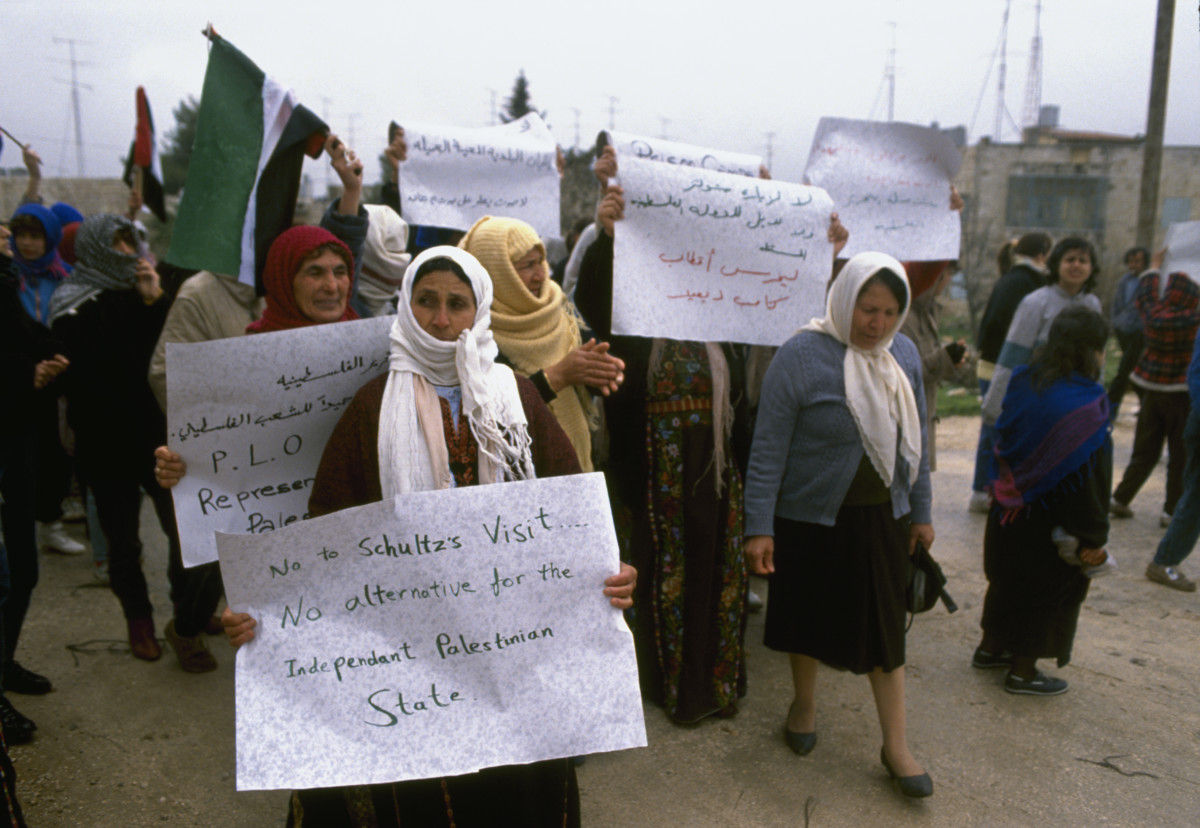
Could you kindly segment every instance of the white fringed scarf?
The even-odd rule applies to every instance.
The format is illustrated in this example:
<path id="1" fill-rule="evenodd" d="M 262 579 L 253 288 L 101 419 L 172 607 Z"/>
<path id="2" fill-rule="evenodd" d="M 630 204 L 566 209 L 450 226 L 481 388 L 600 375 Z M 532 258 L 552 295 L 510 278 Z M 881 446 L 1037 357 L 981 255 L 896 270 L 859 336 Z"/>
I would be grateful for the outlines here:
<path id="1" fill-rule="evenodd" d="M 875 470 L 889 487 L 893 481 L 897 451 L 908 463 L 911 484 L 917 477 L 922 449 L 919 414 L 913 390 L 905 373 L 888 349 L 906 317 L 911 298 L 906 272 L 899 261 L 883 253 L 863 252 L 850 259 L 840 273 L 829 291 L 825 317 L 811 321 L 800 330 L 818 331 L 829 335 L 846 345 L 844 380 L 847 404 L 859 431 L 866 452 Z M 865 283 L 878 272 L 887 269 L 899 276 L 904 284 L 907 298 L 894 326 L 874 348 L 865 351 L 850 342 L 854 308 Z"/>
<path id="2" fill-rule="evenodd" d="M 479 481 L 485 483 L 535 478 L 530 437 L 514 374 L 507 366 L 494 363 L 498 352 L 490 330 L 492 284 L 485 269 L 474 257 L 457 247 L 441 246 L 426 250 L 407 267 L 401 287 L 398 313 L 390 334 L 390 370 L 383 397 L 378 444 L 381 488 L 385 499 L 413 491 L 450 488 L 451 479 L 440 406 L 433 386 L 462 386 L 462 415 L 467 418 L 479 450 Z M 457 263 L 469 277 L 477 306 L 473 326 L 463 331 L 455 342 L 440 341 L 419 327 L 410 309 L 415 274 L 427 260 L 445 257 Z"/>

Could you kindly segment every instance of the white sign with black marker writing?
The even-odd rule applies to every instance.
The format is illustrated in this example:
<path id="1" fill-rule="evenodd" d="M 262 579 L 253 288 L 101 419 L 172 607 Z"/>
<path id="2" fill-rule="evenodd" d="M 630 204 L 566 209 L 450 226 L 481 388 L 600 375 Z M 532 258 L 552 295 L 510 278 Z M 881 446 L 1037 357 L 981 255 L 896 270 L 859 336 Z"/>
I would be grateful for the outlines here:
<path id="1" fill-rule="evenodd" d="M 614 245 L 612 327 L 613 333 L 684 340 L 736 342 L 763 345 L 780 345 L 810 319 L 823 314 L 825 290 L 833 266 L 833 248 L 827 237 L 832 201 L 820 188 L 623 157 L 618 166 L 625 199 L 624 219 L 616 223 Z"/>
<path id="2" fill-rule="evenodd" d="M 938 129 L 903 123 L 822 118 L 818 125 L 805 173 L 805 180 L 830 192 L 842 223 L 850 232 L 849 242 L 840 255 L 845 259 L 864 251 L 881 251 L 901 261 L 958 259 L 961 239 L 961 214 L 950 209 L 951 181 L 961 165 L 961 157 L 952 140 Z"/>
<path id="3" fill-rule="evenodd" d="M 762 156 L 708 148 L 659 138 L 635 135 L 617 131 L 605 130 L 598 135 L 597 153 L 610 143 L 617 152 L 619 166 L 628 158 L 659 162 L 679 166 L 694 167 L 717 172 L 723 172 L 752 177 L 757 177 L 763 164 Z"/>
<path id="4" fill-rule="evenodd" d="M 398 165 L 403 216 L 411 224 L 467 230 L 481 217 L 488 215 L 520 219 L 531 225 L 543 238 L 560 237 L 560 181 L 556 164 L 557 144 L 539 116 L 531 114 L 515 122 L 496 127 L 464 128 L 406 122 L 407 160 Z"/>
<path id="5" fill-rule="evenodd" d="M 366 784 L 464 774 L 483 768 L 643 746 L 646 740 L 632 637 L 622 615 L 602 592 L 604 579 L 619 571 L 618 551 L 603 476 L 598 473 L 412 494 L 319 517 L 267 535 L 219 535 L 220 561 L 231 608 L 257 618 L 256 638 L 238 650 L 236 673 L 237 787 L 241 790 Z"/>
<path id="6" fill-rule="evenodd" d="M 343 411 L 360 387 L 387 370 L 389 350 L 388 332 L 395 317 L 380 317 L 199 343 L 167 343 L 168 446 L 187 463 L 187 475 L 172 489 L 184 563 L 188 567 L 217 560 L 214 532 L 263 533 L 306 518 L 311 485 L 325 445 Z"/>

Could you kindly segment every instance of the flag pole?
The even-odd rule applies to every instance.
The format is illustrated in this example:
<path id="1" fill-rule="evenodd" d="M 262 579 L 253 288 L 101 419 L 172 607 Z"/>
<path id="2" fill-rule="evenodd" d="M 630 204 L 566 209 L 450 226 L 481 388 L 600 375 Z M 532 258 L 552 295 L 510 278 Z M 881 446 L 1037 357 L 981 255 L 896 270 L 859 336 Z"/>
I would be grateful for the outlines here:
<path id="1" fill-rule="evenodd" d="M 7 130 L 0 126 L 0 133 L 8 137 L 24 150 L 28 150 L 29 146 L 22 142 Z"/>

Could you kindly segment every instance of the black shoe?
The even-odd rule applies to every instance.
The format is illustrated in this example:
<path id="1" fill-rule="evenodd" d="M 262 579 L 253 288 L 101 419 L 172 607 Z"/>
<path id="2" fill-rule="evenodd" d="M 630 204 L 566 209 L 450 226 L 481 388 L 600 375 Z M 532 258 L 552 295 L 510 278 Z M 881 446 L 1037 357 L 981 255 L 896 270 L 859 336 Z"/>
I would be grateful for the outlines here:
<path id="1" fill-rule="evenodd" d="M 933 791 L 932 780 L 928 773 L 902 777 L 897 775 L 888 762 L 885 750 L 881 748 L 880 758 L 892 781 L 901 794 L 908 798 L 923 798 L 931 796 Z"/>
<path id="2" fill-rule="evenodd" d="M 49 679 L 25 668 L 14 660 L 8 662 L 5 666 L 3 676 L 3 691 L 27 695 L 43 695 L 49 693 L 53 688 Z"/>
<path id="3" fill-rule="evenodd" d="M 979 669 L 987 669 L 1003 667 L 1011 667 L 1013 659 L 1013 655 L 1010 651 L 1006 650 L 996 654 L 986 652 L 981 647 L 977 647 L 973 655 L 971 663 L 972 667 Z"/>
<path id="4" fill-rule="evenodd" d="M 1051 696 L 1063 694 L 1068 690 L 1068 683 L 1064 680 L 1046 675 L 1039 671 L 1035 671 L 1035 676 L 1031 678 L 1022 678 L 1010 672 L 1006 678 L 1004 688 L 1008 693 L 1046 696 Z"/>
<path id="5" fill-rule="evenodd" d="M 817 741 L 817 735 L 815 731 L 811 732 L 798 732 L 790 730 L 785 721 L 784 734 L 784 739 L 786 744 L 793 752 L 800 756 L 805 756 L 812 752 L 816 745 Z"/>
<path id="6" fill-rule="evenodd" d="M 4 696 L 0 695 L 0 724 L 3 728 L 4 737 L 8 745 L 15 745 L 28 744 L 32 739 L 37 726 L 34 722 L 18 712 Z"/>

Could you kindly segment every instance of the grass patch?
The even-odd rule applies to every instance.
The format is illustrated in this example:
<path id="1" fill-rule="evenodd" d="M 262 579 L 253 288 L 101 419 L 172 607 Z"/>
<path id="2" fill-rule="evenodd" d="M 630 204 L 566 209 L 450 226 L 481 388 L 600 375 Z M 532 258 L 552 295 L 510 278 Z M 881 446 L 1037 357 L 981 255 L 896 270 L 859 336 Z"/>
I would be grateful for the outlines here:
<path id="1" fill-rule="evenodd" d="M 969 387 L 953 383 L 944 383 L 938 387 L 937 401 L 937 412 L 939 417 L 964 416 L 981 417 L 981 407 L 977 384 Z M 1106 352 L 1103 383 L 1106 388 L 1110 385 L 1119 365 L 1122 355 L 1120 347 L 1110 347 Z M 943 337 L 950 337 L 955 340 L 962 338 L 971 341 L 962 333 L 951 330 L 942 330 Z"/>

